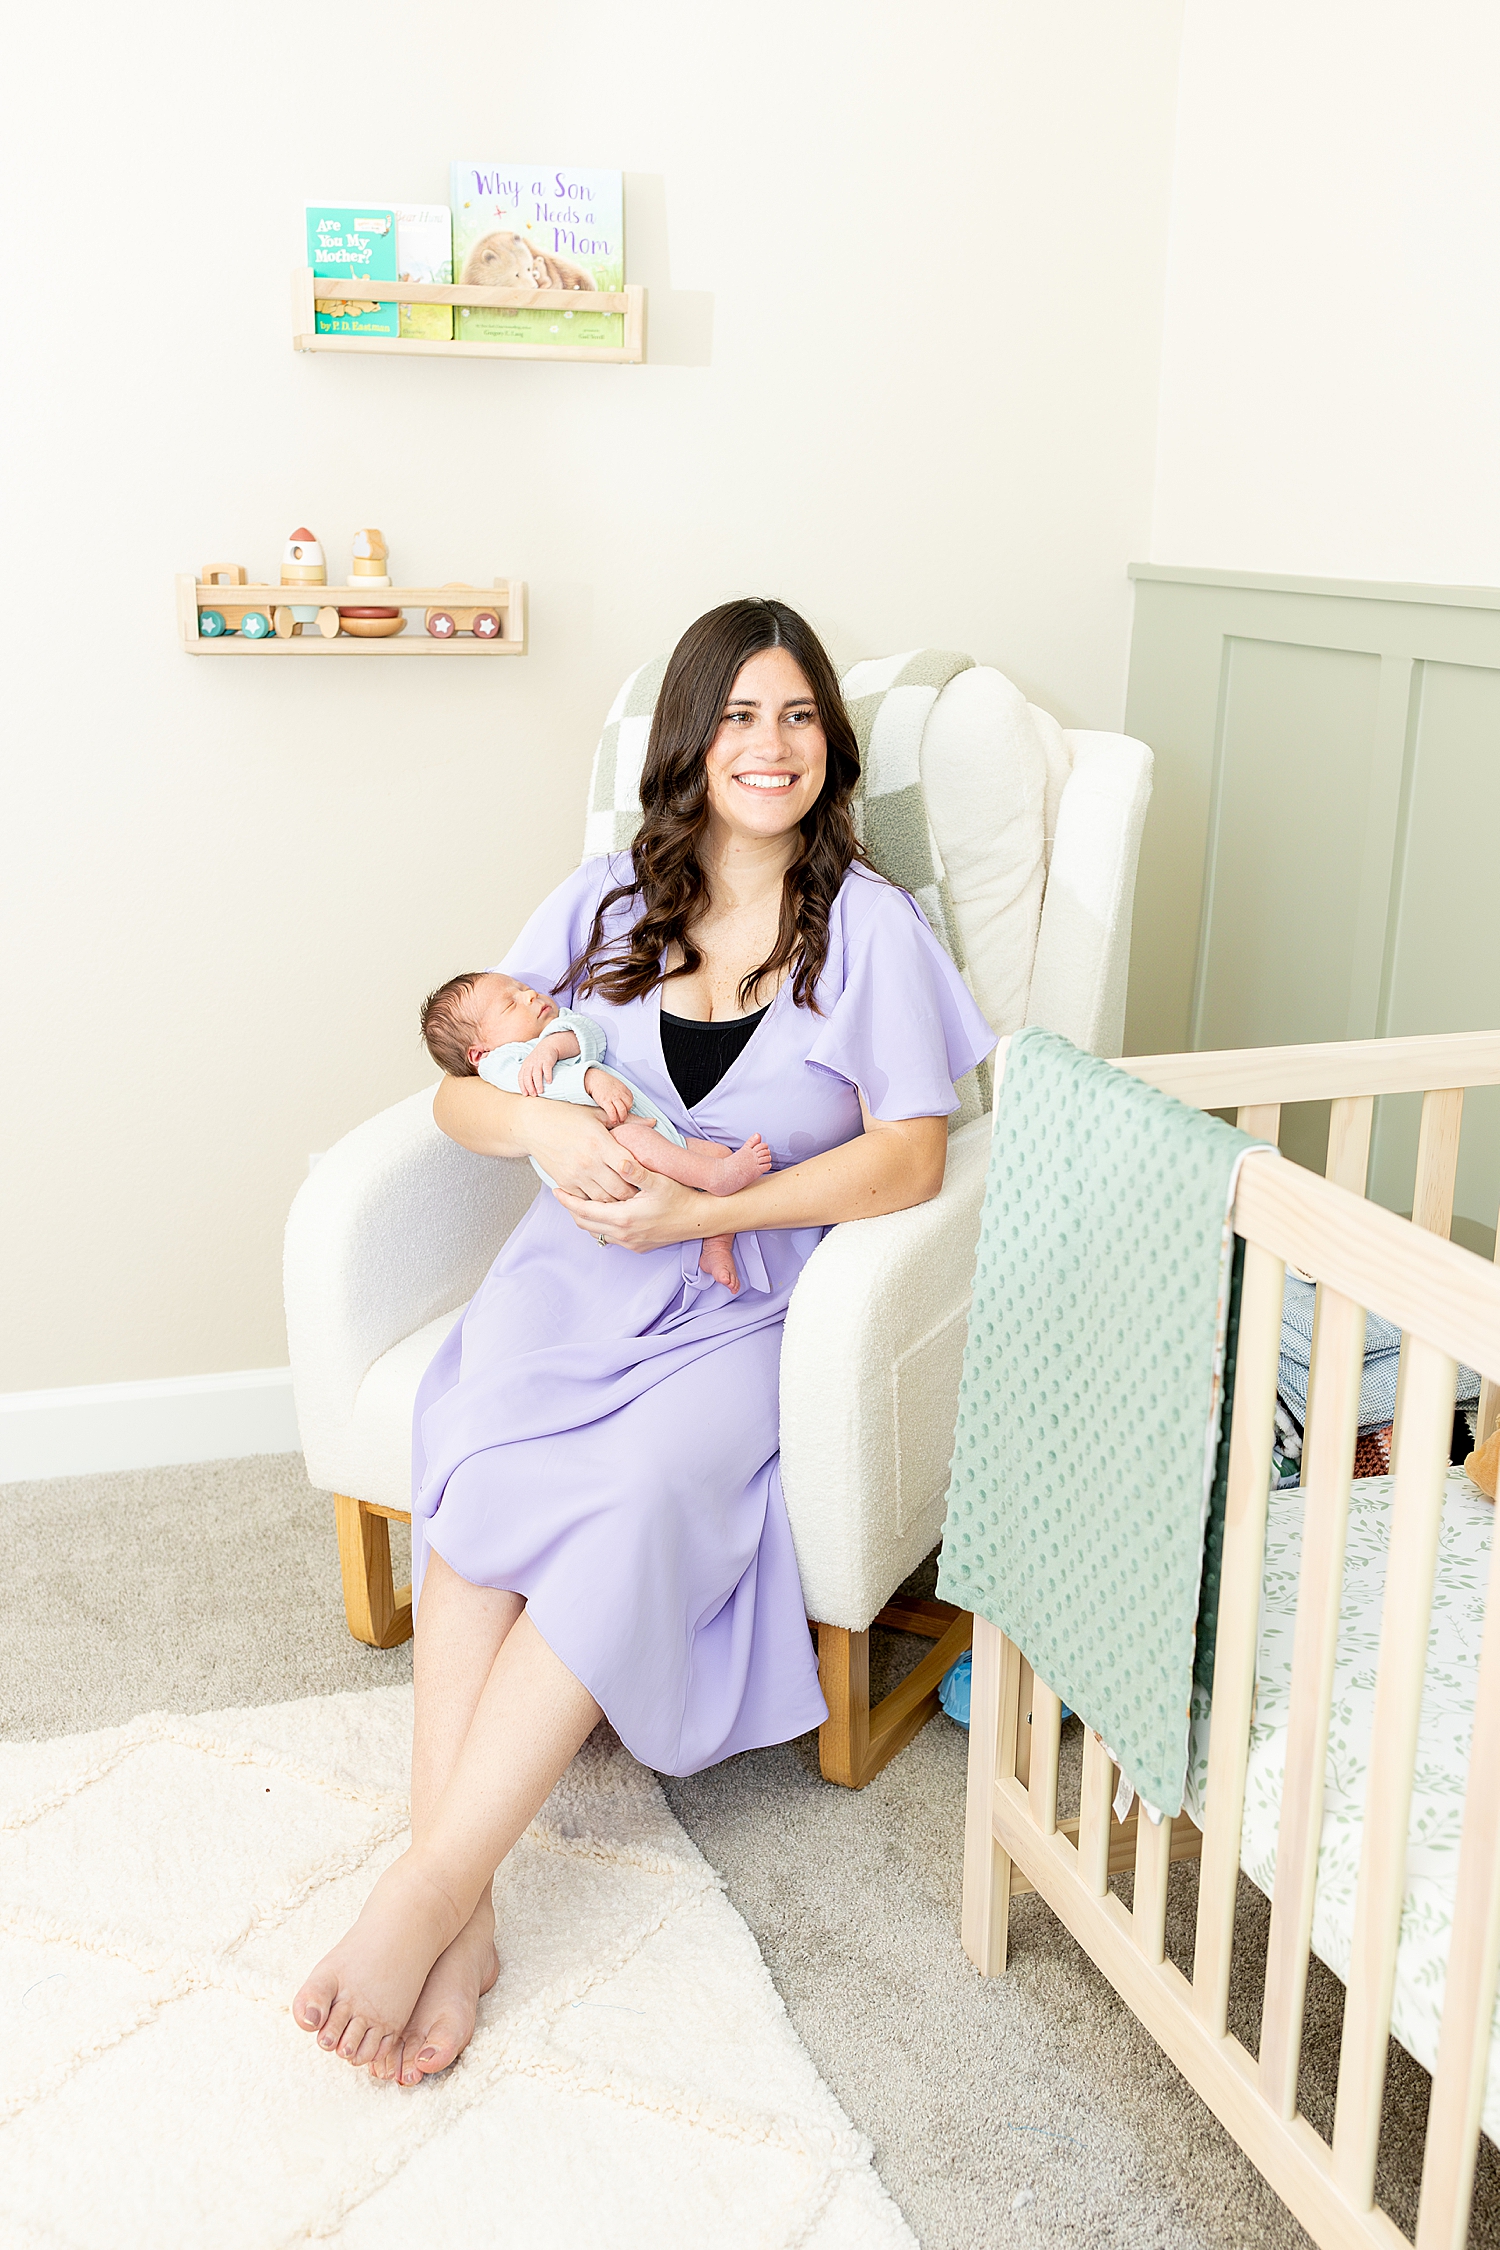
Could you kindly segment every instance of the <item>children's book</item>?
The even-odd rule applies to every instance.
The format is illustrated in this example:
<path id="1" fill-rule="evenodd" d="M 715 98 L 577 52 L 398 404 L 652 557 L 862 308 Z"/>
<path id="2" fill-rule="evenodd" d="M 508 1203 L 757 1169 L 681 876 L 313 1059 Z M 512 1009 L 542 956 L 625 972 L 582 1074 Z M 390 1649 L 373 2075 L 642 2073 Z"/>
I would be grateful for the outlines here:
<path id="1" fill-rule="evenodd" d="M 453 331 L 460 340 L 521 342 L 556 347 L 623 346 L 624 315 L 589 309 L 589 296 L 624 287 L 623 177 L 621 173 L 544 165 L 528 166 L 455 161 L 451 168 L 454 268 L 460 284 L 510 289 L 563 289 L 577 296 L 577 305 L 562 309 L 459 307 Z"/>
<path id="2" fill-rule="evenodd" d="M 396 226 L 397 279 L 419 283 L 451 284 L 453 279 L 452 220 L 448 207 L 398 203 L 393 206 Z M 404 304 L 399 307 L 399 335 L 451 341 L 453 334 L 453 307 L 444 305 Z"/>
<path id="3" fill-rule="evenodd" d="M 316 279 L 338 284 L 325 291 L 315 289 L 317 334 L 357 334 L 395 337 L 398 332 L 397 306 L 360 299 L 359 278 L 391 283 L 397 279 L 397 243 L 395 215 L 392 208 L 318 205 L 306 207 L 307 254 Z"/>

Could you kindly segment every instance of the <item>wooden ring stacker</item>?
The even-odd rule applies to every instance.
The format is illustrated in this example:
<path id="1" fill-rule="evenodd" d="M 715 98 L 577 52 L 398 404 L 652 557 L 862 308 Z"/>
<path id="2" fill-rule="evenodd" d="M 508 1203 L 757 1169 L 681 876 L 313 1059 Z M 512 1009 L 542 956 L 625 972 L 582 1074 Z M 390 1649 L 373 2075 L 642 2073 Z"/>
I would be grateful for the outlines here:
<path id="1" fill-rule="evenodd" d="M 340 628 L 343 633 L 356 638 L 381 638 L 394 636 L 405 630 L 406 620 L 399 608 L 362 606 L 340 606 L 338 613 Z"/>

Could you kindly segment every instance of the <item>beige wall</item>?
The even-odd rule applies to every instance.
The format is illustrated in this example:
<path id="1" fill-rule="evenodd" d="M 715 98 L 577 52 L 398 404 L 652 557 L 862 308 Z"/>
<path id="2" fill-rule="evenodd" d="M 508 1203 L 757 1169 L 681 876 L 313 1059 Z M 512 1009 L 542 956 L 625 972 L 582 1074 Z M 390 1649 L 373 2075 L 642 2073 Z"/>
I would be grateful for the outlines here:
<path id="1" fill-rule="evenodd" d="M 1446 584 L 1500 584 L 1500 451 L 1494 439 L 1500 312 L 1494 280 L 1494 215 L 1500 204 L 1500 137 L 1494 126 L 1500 71 L 1500 13 L 1490 0 L 1258 0 L 1255 6 L 1186 0 L 1152 559 L 1173 565 Z"/>
<path id="2" fill-rule="evenodd" d="M 4 123 L 14 244 L 28 215 L 24 286 L 12 276 L 6 425 L 21 436 L 1 611 L 12 723 L 0 930 L 8 1065 L 3 1390 L 279 1364 L 279 1233 L 309 1154 L 431 1075 L 413 1037 L 416 998 L 442 974 L 494 956 L 577 855 L 588 755 L 617 682 L 707 605 L 741 590 L 774 591 L 810 612 L 840 659 L 939 641 L 998 664 L 1071 723 L 1120 722 L 1129 616 L 1125 566 L 1148 536 L 1179 0 L 939 5 L 774 0 L 752 11 L 651 1 L 432 13 L 372 0 L 355 11 L 84 5 L 31 13 Z M 510 155 L 620 166 L 629 174 L 627 271 L 650 288 L 651 365 L 631 369 L 292 355 L 286 306 L 305 196 L 445 197 L 449 156 Z M 407 583 L 514 571 L 531 582 L 533 654 L 515 664 L 189 661 L 174 642 L 172 574 L 226 556 L 270 576 L 289 528 L 306 520 L 342 570 L 355 528 L 379 523 Z"/>

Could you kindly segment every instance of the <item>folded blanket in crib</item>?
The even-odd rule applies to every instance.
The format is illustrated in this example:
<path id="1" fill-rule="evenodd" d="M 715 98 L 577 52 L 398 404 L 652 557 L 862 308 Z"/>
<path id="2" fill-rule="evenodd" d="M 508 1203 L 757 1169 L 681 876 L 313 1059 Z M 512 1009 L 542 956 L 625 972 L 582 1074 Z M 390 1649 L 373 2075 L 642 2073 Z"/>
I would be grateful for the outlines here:
<path id="1" fill-rule="evenodd" d="M 1299 1427 L 1305 1422 L 1316 1292 L 1315 1285 L 1290 1272 L 1286 1280 L 1277 1389 Z M 1402 1331 L 1372 1310 L 1366 1316 L 1364 1358 L 1357 1426 L 1362 1435 L 1391 1426 L 1394 1416 Z M 1462 1407 L 1477 1402 L 1480 1379 L 1475 1371 L 1460 1367 L 1457 1374 L 1455 1404 Z"/>
<path id="2" fill-rule="evenodd" d="M 1233 1240 L 1229 1217 L 1239 1162 L 1257 1144 L 1239 1130 L 1188 1107 L 1044 1031 L 1029 1028 L 1012 1039 L 996 1116 L 961 1392 L 938 1591 L 1001 1628 L 1069 1707 L 1102 1736 L 1129 1782 L 1155 1811 L 1178 1812 L 1184 1791 L 1205 1526 L 1217 1455 Z"/>

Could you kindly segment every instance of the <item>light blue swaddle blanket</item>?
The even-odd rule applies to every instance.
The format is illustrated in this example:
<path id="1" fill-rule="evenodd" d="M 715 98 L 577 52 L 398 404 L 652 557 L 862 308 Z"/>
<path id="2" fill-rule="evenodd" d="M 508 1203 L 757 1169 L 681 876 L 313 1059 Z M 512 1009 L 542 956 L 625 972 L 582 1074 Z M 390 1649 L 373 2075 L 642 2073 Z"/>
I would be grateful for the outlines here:
<path id="1" fill-rule="evenodd" d="M 521 1067 L 542 1039 L 569 1030 L 577 1037 L 579 1054 L 559 1060 L 545 1089 L 545 1097 L 591 1107 L 596 1106 L 585 1086 L 586 1071 L 595 1066 L 607 1067 L 632 1096 L 632 1114 L 651 1123 L 673 1144 L 686 1147 L 685 1136 L 659 1111 L 649 1097 L 606 1062 L 606 1042 L 601 1028 L 591 1019 L 571 1009 L 561 1009 L 537 1040 L 509 1043 L 486 1053 L 477 1066 L 477 1076 L 503 1091 L 518 1093 Z M 531 1159 L 534 1171 L 551 1188 L 557 1184 L 535 1158 Z"/>

